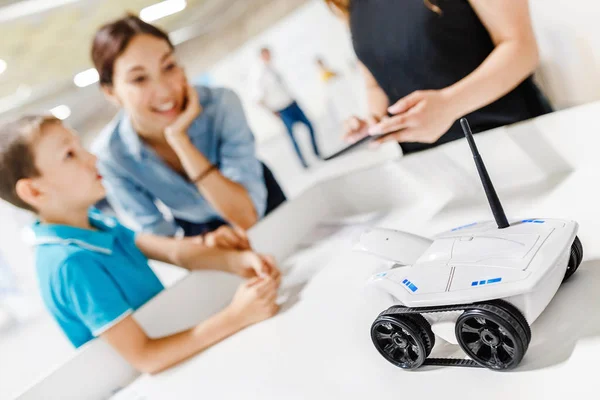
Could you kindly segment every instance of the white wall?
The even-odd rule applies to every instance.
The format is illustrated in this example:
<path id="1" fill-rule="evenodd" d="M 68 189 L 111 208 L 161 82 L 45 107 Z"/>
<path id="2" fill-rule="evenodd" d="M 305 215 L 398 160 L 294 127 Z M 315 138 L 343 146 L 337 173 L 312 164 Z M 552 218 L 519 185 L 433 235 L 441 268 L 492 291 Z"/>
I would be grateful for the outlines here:
<path id="1" fill-rule="evenodd" d="M 539 74 L 540 81 L 551 100 L 558 108 L 564 108 L 593 101 L 600 100 L 600 0 L 530 0 L 532 18 L 541 54 L 541 64 Z"/>

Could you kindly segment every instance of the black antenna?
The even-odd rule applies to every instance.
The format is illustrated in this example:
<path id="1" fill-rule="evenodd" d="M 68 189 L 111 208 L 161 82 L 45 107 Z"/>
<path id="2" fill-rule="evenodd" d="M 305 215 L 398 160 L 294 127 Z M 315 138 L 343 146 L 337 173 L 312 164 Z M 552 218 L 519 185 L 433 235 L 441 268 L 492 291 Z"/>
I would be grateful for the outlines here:
<path id="1" fill-rule="evenodd" d="M 468 122 L 466 118 L 461 118 L 460 123 L 469 145 L 485 192 L 493 214 L 499 229 L 507 228 L 509 225 L 508 221 L 496 192 L 487 171 L 484 163 L 480 155 L 476 145 Z"/>

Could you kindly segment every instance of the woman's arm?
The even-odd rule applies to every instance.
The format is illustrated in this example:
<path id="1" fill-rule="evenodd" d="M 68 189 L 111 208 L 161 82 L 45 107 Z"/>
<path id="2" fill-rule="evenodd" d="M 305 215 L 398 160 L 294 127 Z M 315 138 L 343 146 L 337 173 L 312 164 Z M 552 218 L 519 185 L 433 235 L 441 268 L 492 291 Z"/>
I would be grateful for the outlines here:
<path id="1" fill-rule="evenodd" d="M 187 133 L 188 127 L 201 111 L 197 92 L 192 86 L 188 86 L 188 106 L 177 121 L 168 128 L 165 132 L 166 139 L 179 158 L 189 178 L 195 180 L 199 177 L 203 177 L 195 183 L 198 189 L 205 198 L 227 222 L 247 230 L 258 221 L 258 214 L 252 199 L 244 186 L 225 177 L 217 168 L 205 175 L 211 166 L 211 162 L 194 146 Z"/>
<path id="2" fill-rule="evenodd" d="M 141 233 L 135 237 L 135 244 L 144 255 L 150 259 L 180 266 L 191 271 L 198 270 L 212 269 L 235 274 L 247 278 L 267 275 L 276 280 L 280 280 L 280 272 L 273 258 L 269 256 L 258 254 L 250 250 L 227 249 L 208 246 L 191 239 L 176 239 Z"/>
<path id="3" fill-rule="evenodd" d="M 387 115 L 387 108 L 389 105 L 389 101 L 385 93 L 367 67 L 360 61 L 358 61 L 358 66 L 365 83 L 366 88 L 367 102 L 369 114 L 368 119 L 372 121 L 378 121 L 383 117 Z M 348 28 L 350 27 L 349 14 L 334 4 L 336 2 L 327 2 L 329 7 L 334 13 Z M 349 1 L 345 3 L 345 8 L 349 7 Z"/>
<path id="4" fill-rule="evenodd" d="M 387 109 L 389 105 L 389 101 L 387 96 L 367 67 L 360 61 L 358 61 L 358 66 L 361 74 L 364 80 L 367 99 L 367 106 L 369 115 L 364 119 L 353 116 L 344 121 L 344 139 L 349 142 L 355 142 L 368 135 L 368 128 L 375 125 L 383 118 L 387 116 Z M 333 4 L 328 2 L 329 6 L 336 15 L 341 20 L 349 27 L 349 15 Z"/>
<path id="5" fill-rule="evenodd" d="M 215 169 L 196 183 L 197 188 L 204 197 L 227 222 L 247 230 L 256 223 L 258 219 L 257 213 L 249 194 L 244 186 L 225 177 L 218 169 Z M 177 154 L 187 174 L 191 179 L 195 179 L 208 170 L 212 166 L 204 155 L 197 149 L 188 136 L 185 134 L 178 137 L 173 137 L 168 141 Z"/>
<path id="6" fill-rule="evenodd" d="M 457 108 L 456 114 L 458 118 L 489 104 L 511 91 L 537 68 L 539 61 L 538 49 L 532 26 L 530 17 L 528 0 L 469 0 L 476 13 L 490 34 L 495 45 L 494 49 L 479 67 L 466 77 L 447 89 Z"/>
<path id="7" fill-rule="evenodd" d="M 383 117 L 387 115 L 387 109 L 389 105 L 389 101 L 387 96 L 383 90 L 378 84 L 376 80 L 368 69 L 363 63 L 359 61 L 359 70 L 360 70 L 365 82 L 368 108 L 370 114 L 375 120 L 379 120 Z"/>
<path id="8" fill-rule="evenodd" d="M 365 120 L 358 117 L 353 116 L 344 121 L 344 139 L 349 142 L 353 143 L 363 138 L 368 135 L 368 130 L 371 126 L 375 126 L 378 122 L 387 117 L 387 110 L 389 103 L 387 96 L 383 90 L 379 85 L 369 70 L 359 60 L 359 68 L 364 79 L 366 87 L 367 102 L 369 114 Z"/>
<path id="9" fill-rule="evenodd" d="M 211 269 L 227 271 L 232 263 L 231 257 L 238 251 L 222 249 L 217 247 L 210 247 L 200 243 L 196 243 L 194 240 L 170 238 L 144 233 L 138 233 L 135 238 L 135 243 L 138 248 L 147 258 L 180 266 L 188 270 Z"/>
<path id="10" fill-rule="evenodd" d="M 370 130 L 371 135 L 399 131 L 385 137 L 379 141 L 395 140 L 402 142 L 434 142 L 445 133 L 456 120 L 495 101 L 512 90 L 527 77 L 533 73 L 538 64 L 539 58 L 536 40 L 532 28 L 527 0 L 469 0 L 473 8 L 488 31 L 495 45 L 494 49 L 478 68 L 464 78 L 452 85 L 441 90 L 427 90 L 414 92 L 389 107 L 388 111 L 395 116 L 381 122 Z"/>
<path id="11" fill-rule="evenodd" d="M 359 69 L 365 82 L 369 116 L 370 119 L 378 121 L 383 117 L 387 115 L 387 108 L 389 105 L 389 101 L 385 93 L 367 67 L 360 61 L 358 61 Z M 350 24 L 348 9 L 350 5 L 350 0 L 346 1 L 338 1 L 340 2 L 326 1 L 326 2 L 329 7 L 338 18 L 349 28 Z M 342 8 L 334 3 L 343 3 L 343 8 Z"/>

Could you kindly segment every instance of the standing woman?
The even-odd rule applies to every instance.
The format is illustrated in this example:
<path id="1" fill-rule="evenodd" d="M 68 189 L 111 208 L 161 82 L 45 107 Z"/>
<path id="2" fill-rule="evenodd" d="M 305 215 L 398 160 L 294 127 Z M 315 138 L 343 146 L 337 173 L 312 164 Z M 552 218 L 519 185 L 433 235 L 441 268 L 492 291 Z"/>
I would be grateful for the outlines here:
<path id="1" fill-rule="evenodd" d="M 239 98 L 231 90 L 190 85 L 182 68 L 176 61 L 173 46 L 166 33 L 134 16 L 127 16 L 99 28 L 94 38 L 92 48 L 92 59 L 99 74 L 101 87 L 106 97 L 123 110 L 103 132 L 94 145 L 110 204 L 121 214 L 136 222 L 141 230 L 163 235 L 174 235 L 181 227 L 186 236 L 199 235 L 227 224 L 246 229 L 252 226 L 263 216 L 285 200 L 283 193 L 271 173 L 255 156 L 254 137 L 247 123 Z M 159 199 L 170 211 L 175 220 L 165 219 L 156 204 Z"/>
<path id="2" fill-rule="evenodd" d="M 531 76 L 538 64 L 538 50 L 530 20 L 528 0 L 325 0 L 335 13 L 348 22 L 352 37 L 353 46 L 366 81 L 370 114 L 365 120 L 353 116 L 346 122 L 347 139 L 353 142 L 368 134 L 392 133 L 377 141 L 395 140 L 399 142 L 405 155 L 464 137 L 457 120 L 466 115 L 475 133 L 535 117 L 552 111 L 551 107 L 534 83 Z"/>

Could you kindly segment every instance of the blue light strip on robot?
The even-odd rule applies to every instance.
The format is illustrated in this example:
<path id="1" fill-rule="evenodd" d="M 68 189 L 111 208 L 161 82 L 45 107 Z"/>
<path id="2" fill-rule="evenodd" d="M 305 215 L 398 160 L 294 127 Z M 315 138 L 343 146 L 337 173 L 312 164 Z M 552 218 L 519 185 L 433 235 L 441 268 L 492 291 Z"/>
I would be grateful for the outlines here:
<path id="1" fill-rule="evenodd" d="M 501 282 L 502 278 L 500 276 L 499 278 L 487 279 L 489 280 L 473 281 L 471 284 L 471 286 L 480 286 L 482 285 L 496 283 Z"/>
<path id="2" fill-rule="evenodd" d="M 475 222 L 465 225 L 461 226 L 451 229 L 451 231 L 455 231 L 465 228 L 473 226 L 477 224 L 477 222 Z"/>
<path id="3" fill-rule="evenodd" d="M 406 279 L 404 279 L 402 283 L 406 286 L 413 292 L 417 291 L 418 289 L 415 285 Z"/>
<path id="4" fill-rule="evenodd" d="M 527 219 L 525 220 L 520 221 L 523 223 L 545 223 L 545 221 L 541 220 Z"/>

